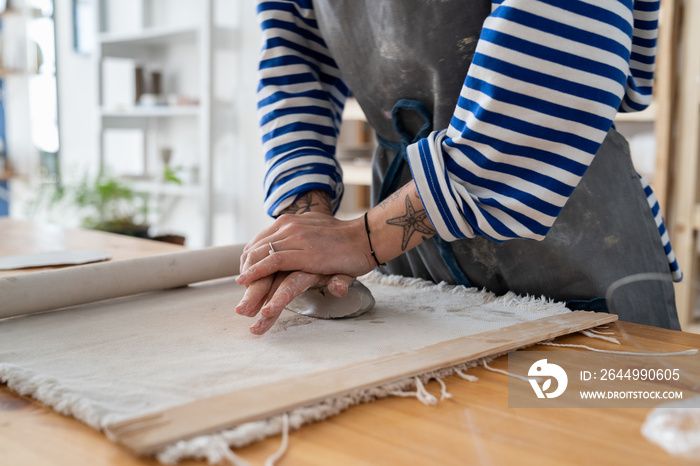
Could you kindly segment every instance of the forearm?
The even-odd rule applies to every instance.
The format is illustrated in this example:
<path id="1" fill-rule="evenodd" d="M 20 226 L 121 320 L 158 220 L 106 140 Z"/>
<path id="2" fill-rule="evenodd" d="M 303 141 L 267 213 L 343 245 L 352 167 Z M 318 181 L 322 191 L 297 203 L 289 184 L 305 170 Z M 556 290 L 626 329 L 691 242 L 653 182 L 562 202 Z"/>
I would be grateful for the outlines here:
<path id="1" fill-rule="evenodd" d="M 378 261 L 385 262 L 402 254 L 435 235 L 435 230 L 423 206 L 414 182 L 410 181 L 371 210 L 368 214 L 368 221 L 371 243 Z"/>
<path id="2" fill-rule="evenodd" d="M 245 286 L 280 271 L 296 271 L 326 275 L 343 274 L 356 277 L 371 271 L 380 262 L 391 260 L 416 246 L 436 234 L 423 207 L 414 183 L 410 182 L 368 213 L 369 239 L 362 216 L 350 221 L 339 220 L 325 213 L 311 211 L 301 215 L 283 215 L 251 241 L 244 251 L 241 274 L 237 281 Z M 308 198 L 302 197 L 295 202 L 296 208 L 303 210 L 310 209 L 323 209 L 323 203 L 312 193 Z M 370 239 L 377 261 L 371 254 Z M 274 254 L 269 253 L 272 244 Z"/>

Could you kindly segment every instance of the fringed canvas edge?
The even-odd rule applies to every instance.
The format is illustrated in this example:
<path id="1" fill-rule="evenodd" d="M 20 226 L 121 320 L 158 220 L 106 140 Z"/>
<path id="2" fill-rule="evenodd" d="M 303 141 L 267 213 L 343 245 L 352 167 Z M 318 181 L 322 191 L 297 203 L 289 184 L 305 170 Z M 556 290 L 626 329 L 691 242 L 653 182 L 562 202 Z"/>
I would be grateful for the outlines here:
<path id="1" fill-rule="evenodd" d="M 287 412 L 290 430 L 297 430 L 305 425 L 331 418 L 354 406 L 389 397 L 398 392 L 416 389 L 417 379 L 424 384 L 433 379 L 440 379 L 481 365 L 508 353 L 504 352 L 453 366 L 425 373 L 415 377 L 407 377 L 399 381 L 369 389 L 357 390 L 340 397 L 331 398 L 319 403 Z M 283 415 L 278 415 L 264 420 L 247 423 L 230 430 L 226 430 L 214 435 L 206 435 L 178 442 L 160 451 L 156 456 L 159 462 L 166 464 L 174 464 L 186 459 L 206 460 L 214 464 L 227 457 L 223 448 L 241 448 L 269 437 L 281 434 L 283 429 Z"/>
<path id="2" fill-rule="evenodd" d="M 28 370 L 12 364 L 0 364 L 0 382 L 6 383 L 10 389 L 22 395 L 29 396 L 52 408 L 63 415 L 71 416 L 110 437 L 105 428 L 113 420 L 111 416 L 101 414 L 90 402 L 63 386 L 54 378 L 35 374 Z M 177 442 L 157 453 L 156 457 L 161 463 L 173 464 L 185 459 L 205 459 L 213 464 L 226 458 L 228 447 L 239 448 L 282 432 L 283 416 L 279 415 L 265 420 L 250 422 L 214 435 L 207 435 Z M 369 389 L 357 390 L 341 397 L 332 398 L 318 404 L 296 409 L 288 413 L 290 430 L 296 430 L 304 425 L 330 418 L 353 406 L 388 397 L 394 393 L 416 389 L 416 377 L 408 377 L 399 381 Z M 510 292 L 500 297 L 487 291 L 442 282 L 438 284 L 418 278 L 389 275 L 374 271 L 359 278 L 364 283 L 425 289 L 430 288 L 461 296 L 471 296 L 475 294 L 488 297 L 487 301 L 499 301 L 505 305 L 518 307 L 538 302 L 549 305 L 561 305 L 563 309 L 568 311 L 563 304 L 543 297 L 521 296 Z M 418 379 L 424 384 L 432 379 L 445 377 L 492 360 L 506 353 L 498 354 L 420 375 Z"/>

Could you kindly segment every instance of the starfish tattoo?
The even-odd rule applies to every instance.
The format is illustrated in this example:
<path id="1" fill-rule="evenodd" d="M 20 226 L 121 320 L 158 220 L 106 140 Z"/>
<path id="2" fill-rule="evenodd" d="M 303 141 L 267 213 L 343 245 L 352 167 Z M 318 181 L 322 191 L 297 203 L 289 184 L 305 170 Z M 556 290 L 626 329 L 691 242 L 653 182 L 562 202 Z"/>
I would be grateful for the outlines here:
<path id="1" fill-rule="evenodd" d="M 405 251 L 410 239 L 416 231 L 428 235 L 433 235 L 435 232 L 432 227 L 425 224 L 424 221 L 427 217 L 427 213 L 423 210 L 416 212 L 412 204 L 408 195 L 407 194 L 405 199 L 406 209 L 406 213 L 402 216 L 389 219 L 386 223 L 392 225 L 399 226 L 403 228 L 402 250 Z"/>

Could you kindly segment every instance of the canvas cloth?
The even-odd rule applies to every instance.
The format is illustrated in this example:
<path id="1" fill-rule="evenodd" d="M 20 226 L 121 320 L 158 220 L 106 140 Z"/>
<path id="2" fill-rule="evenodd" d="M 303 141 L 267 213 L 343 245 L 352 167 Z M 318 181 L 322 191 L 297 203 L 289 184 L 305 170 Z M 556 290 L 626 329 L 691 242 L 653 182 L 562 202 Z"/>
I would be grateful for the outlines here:
<path id="1" fill-rule="evenodd" d="M 30 395 L 62 413 L 73 416 L 99 430 L 113 422 L 197 400 L 396 353 L 413 350 L 444 341 L 536 319 L 570 312 L 560 303 L 508 294 L 500 297 L 473 289 L 373 273 L 361 278 L 378 300 L 373 310 L 355 319 L 319 320 L 286 311 L 268 334 L 258 338 L 247 331 L 253 320 L 236 315 L 233 310 L 245 290 L 230 279 L 222 279 L 178 289 L 140 295 L 0 321 L 0 380 L 21 394 Z M 280 431 L 278 419 L 251 423 L 218 436 L 209 436 L 182 442 L 160 453 L 161 461 L 171 461 L 193 456 L 218 460 L 221 443 L 240 446 Z M 368 391 L 293 412 L 292 427 L 327 417 L 355 403 L 386 395 L 388 391 Z"/>

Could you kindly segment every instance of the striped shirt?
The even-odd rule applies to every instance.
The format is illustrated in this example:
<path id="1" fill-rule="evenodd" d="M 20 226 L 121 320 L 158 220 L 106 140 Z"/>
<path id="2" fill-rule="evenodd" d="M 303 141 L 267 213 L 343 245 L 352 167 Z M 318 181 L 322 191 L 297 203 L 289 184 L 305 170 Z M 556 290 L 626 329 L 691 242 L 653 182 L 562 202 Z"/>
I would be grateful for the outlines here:
<path id="1" fill-rule="evenodd" d="M 449 127 L 432 133 L 406 149 L 412 174 L 427 213 L 439 236 L 449 241 L 482 235 L 499 242 L 517 238 L 543 240 L 599 149 L 617 113 L 646 109 L 651 100 L 660 0 L 492 0 L 493 11 L 485 21 Z M 257 6 L 264 42 L 260 64 L 259 109 L 267 169 L 265 207 L 270 215 L 277 215 L 300 194 L 316 188 L 328 192 L 336 209 L 343 192 L 342 172 L 334 156 L 344 102 L 349 93 L 318 29 L 311 0 L 262 1 Z M 658 227 L 675 281 L 683 277 L 671 248 L 658 204 L 648 185 L 640 178 Z"/>

